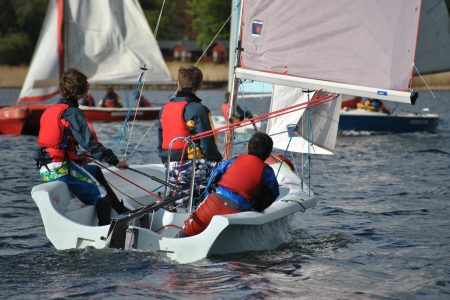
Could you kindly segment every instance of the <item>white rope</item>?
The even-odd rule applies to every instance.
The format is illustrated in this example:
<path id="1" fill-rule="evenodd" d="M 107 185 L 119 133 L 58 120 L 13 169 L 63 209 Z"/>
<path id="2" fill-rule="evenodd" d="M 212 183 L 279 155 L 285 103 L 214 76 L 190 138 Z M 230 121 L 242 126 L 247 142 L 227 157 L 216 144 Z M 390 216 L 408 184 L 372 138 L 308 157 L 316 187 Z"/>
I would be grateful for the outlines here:
<path id="1" fill-rule="evenodd" d="M 155 122 L 151 122 L 149 127 L 145 134 L 144 134 L 138 143 L 134 148 L 132 152 L 130 153 L 129 157 L 131 157 L 134 153 L 137 148 L 141 143 L 145 137 L 149 132 L 152 128 L 154 126 Z"/>
<path id="2" fill-rule="evenodd" d="M 425 84 L 429 92 L 432 94 L 433 98 L 436 98 L 435 94 L 433 92 L 421 74 L 418 69 L 415 63 L 414 66 L 414 67 L 417 72 L 422 80 Z"/>
<path id="3" fill-rule="evenodd" d="M 154 35 L 155 37 L 156 38 L 158 31 L 159 26 L 162 15 L 163 9 L 164 9 L 165 1 L 166 0 L 164 0 L 162 4 L 162 5 L 159 16 L 157 22 L 155 29 Z"/>

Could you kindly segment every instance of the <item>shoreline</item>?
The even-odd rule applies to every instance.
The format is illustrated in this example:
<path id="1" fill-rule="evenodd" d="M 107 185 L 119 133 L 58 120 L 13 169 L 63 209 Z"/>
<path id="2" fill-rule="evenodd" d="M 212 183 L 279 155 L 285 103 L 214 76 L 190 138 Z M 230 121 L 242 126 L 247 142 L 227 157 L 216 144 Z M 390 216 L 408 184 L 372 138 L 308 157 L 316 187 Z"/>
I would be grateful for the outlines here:
<path id="1" fill-rule="evenodd" d="M 204 89 L 226 89 L 228 82 L 228 64 L 201 63 L 197 66 L 203 71 L 204 77 Z M 414 76 L 413 81 L 413 89 L 418 92 L 428 91 L 430 89 L 433 91 L 450 91 L 450 72 L 424 75 L 422 77 Z M 12 66 L 0 65 L 0 88 L 5 89 L 20 89 L 25 79 L 28 70 L 28 66 Z M 175 79 L 177 75 L 177 71 L 180 66 L 188 66 L 193 64 L 178 62 L 167 62 L 168 69 L 174 82 L 173 84 L 163 85 L 147 85 L 143 88 L 146 90 L 163 90 L 172 89 L 175 84 Z M 101 90 L 106 89 L 107 85 L 93 85 L 91 86 Z M 129 86 L 117 85 L 115 88 L 119 90 L 129 88 Z"/>

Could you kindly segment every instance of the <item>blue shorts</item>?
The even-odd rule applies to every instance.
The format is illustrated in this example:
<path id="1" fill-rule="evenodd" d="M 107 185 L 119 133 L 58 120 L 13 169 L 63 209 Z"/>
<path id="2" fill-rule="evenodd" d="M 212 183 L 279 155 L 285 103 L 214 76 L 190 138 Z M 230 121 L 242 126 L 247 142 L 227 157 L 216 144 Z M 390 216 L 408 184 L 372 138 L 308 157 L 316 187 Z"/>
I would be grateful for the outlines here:
<path id="1" fill-rule="evenodd" d="M 71 162 L 68 163 L 64 162 L 62 163 L 52 163 L 46 166 L 43 166 L 40 171 L 41 178 L 46 182 L 58 180 L 67 184 L 71 192 L 75 194 L 77 198 L 85 204 L 90 205 L 94 205 L 106 196 L 106 190 L 95 180 L 94 176 L 99 168 L 98 166 L 89 164 L 81 165 Z M 67 173 L 70 169 L 70 174 Z"/>

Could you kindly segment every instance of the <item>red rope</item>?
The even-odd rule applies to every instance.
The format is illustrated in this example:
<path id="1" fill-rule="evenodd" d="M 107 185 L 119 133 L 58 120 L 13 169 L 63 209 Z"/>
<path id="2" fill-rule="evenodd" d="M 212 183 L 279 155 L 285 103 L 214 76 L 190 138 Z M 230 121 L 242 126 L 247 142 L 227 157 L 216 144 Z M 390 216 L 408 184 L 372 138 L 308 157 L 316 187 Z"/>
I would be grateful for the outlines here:
<path id="1" fill-rule="evenodd" d="M 312 107 L 323 104 L 336 99 L 336 96 L 332 94 L 328 94 L 319 96 L 316 95 L 309 101 L 303 102 L 289 107 L 257 116 L 257 117 L 246 119 L 242 121 L 220 127 L 216 129 L 213 129 L 199 133 L 193 136 L 191 140 L 196 140 L 214 135 L 215 134 L 221 133 L 237 128 L 249 125 L 254 122 L 259 122 L 263 121 L 286 114 L 294 112 L 305 108 L 306 107 Z"/>
<path id="2" fill-rule="evenodd" d="M 161 227 L 154 231 L 157 232 L 165 228 L 170 227 L 174 227 L 180 230 L 183 228 L 174 224 L 169 224 Z"/>

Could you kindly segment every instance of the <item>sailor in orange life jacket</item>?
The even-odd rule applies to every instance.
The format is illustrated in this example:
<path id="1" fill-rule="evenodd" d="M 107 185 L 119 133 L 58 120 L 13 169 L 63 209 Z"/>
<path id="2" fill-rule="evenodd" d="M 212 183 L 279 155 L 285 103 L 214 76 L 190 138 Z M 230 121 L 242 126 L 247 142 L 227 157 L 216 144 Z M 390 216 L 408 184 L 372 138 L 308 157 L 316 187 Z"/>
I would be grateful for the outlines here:
<path id="1" fill-rule="evenodd" d="M 79 100 L 79 104 L 85 106 L 94 107 L 96 106 L 95 101 L 93 97 L 90 93 L 86 93 L 86 94 L 83 98 Z"/>
<path id="2" fill-rule="evenodd" d="M 102 107 L 116 107 L 120 108 L 123 107 L 121 100 L 121 99 L 117 93 L 115 93 L 113 87 L 108 87 L 105 95 L 101 101 L 99 106 Z"/>
<path id="3" fill-rule="evenodd" d="M 135 107 L 151 107 L 152 105 L 150 101 L 143 95 L 141 95 L 140 100 L 140 102 L 137 96 L 136 99 L 136 100 L 134 104 Z"/>
<path id="4" fill-rule="evenodd" d="M 58 180 L 66 183 L 71 191 L 84 203 L 88 205 L 96 205 L 97 216 L 99 220 L 99 226 L 110 224 L 111 205 L 118 213 L 125 213 L 129 210 L 118 199 L 106 181 L 101 170 L 98 166 L 88 164 L 89 158 L 84 154 L 77 154 L 78 146 L 82 147 L 89 152 L 91 156 L 98 160 L 120 168 L 125 168 L 129 167 L 124 161 L 120 161 L 110 149 L 106 148 L 99 142 L 93 129 L 87 120 L 82 110 L 78 108 L 78 100 L 86 94 L 89 86 L 86 76 L 82 73 L 74 69 L 68 69 L 62 76 L 60 83 L 60 93 L 62 97 L 57 104 L 53 105 L 45 110 L 41 117 L 38 141 L 40 148 L 36 159 L 41 178 L 46 182 Z"/>
<path id="5" fill-rule="evenodd" d="M 244 110 L 240 105 L 236 104 L 235 118 L 233 119 L 237 122 L 247 119 L 253 118 L 253 116 L 251 112 L 247 109 Z M 228 119 L 229 103 L 230 93 L 226 91 L 224 101 L 221 107 L 221 111 L 226 121 Z M 252 122 L 255 131 L 257 131 L 257 128 L 254 122 Z"/>
<path id="6" fill-rule="evenodd" d="M 201 103 L 201 99 L 197 97 L 196 92 L 201 88 L 203 80 L 203 75 L 200 69 L 196 67 L 180 67 L 178 74 L 178 90 L 174 98 L 170 99 L 168 103 L 160 110 L 158 129 L 158 149 L 160 158 L 169 170 L 169 181 L 180 186 L 179 191 L 184 192 L 190 190 L 190 185 L 192 173 L 192 167 L 193 149 L 188 149 L 183 141 L 178 141 L 173 144 L 171 155 L 171 161 L 169 166 L 167 165 L 168 151 L 170 143 L 174 138 L 182 136 L 186 137 L 210 130 L 214 127 L 210 115 L 210 110 Z M 196 185 L 194 194 L 199 195 L 199 184 L 206 184 L 210 174 L 218 162 L 222 160 L 222 156 L 217 147 L 216 140 L 216 136 L 208 136 L 196 142 L 197 157 L 196 162 L 195 181 Z M 186 149 L 188 153 L 183 154 Z"/>
<path id="7" fill-rule="evenodd" d="M 200 233 L 205 230 L 211 221 L 213 216 L 235 213 L 252 210 L 261 211 L 270 206 L 279 195 L 279 187 L 273 169 L 264 162 L 270 155 L 273 144 L 272 139 L 265 133 L 258 132 L 253 135 L 248 144 L 248 154 L 241 154 L 236 158 L 221 163 L 214 171 L 207 185 L 207 190 L 206 198 L 184 223 L 183 229 L 179 232 L 178 237 L 192 236 Z"/>

